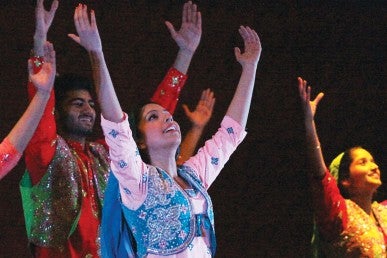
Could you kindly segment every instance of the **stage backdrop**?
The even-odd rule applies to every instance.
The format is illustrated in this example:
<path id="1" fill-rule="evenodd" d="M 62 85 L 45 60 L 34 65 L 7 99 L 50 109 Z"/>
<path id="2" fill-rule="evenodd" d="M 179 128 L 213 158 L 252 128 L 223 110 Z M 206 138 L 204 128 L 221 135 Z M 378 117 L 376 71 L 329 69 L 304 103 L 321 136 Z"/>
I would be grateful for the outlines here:
<path id="1" fill-rule="evenodd" d="M 214 133 L 226 110 L 238 81 L 241 69 L 234 56 L 233 47 L 243 45 L 237 30 L 240 25 L 248 25 L 255 29 L 261 38 L 263 49 L 258 68 L 252 106 L 247 127 L 248 135 L 209 190 L 214 203 L 218 244 L 217 257 L 307 257 L 312 228 L 312 213 L 305 168 L 305 147 L 302 114 L 297 92 L 297 76 L 303 76 L 313 87 L 313 95 L 321 91 L 326 94 L 319 107 L 316 120 L 323 149 L 327 163 L 348 146 L 361 145 L 372 150 L 382 170 L 387 174 L 386 145 L 386 46 L 385 35 L 387 6 L 385 1 L 303 1 L 207 0 L 197 2 L 203 18 L 203 31 L 202 40 L 189 69 L 189 78 L 183 91 L 175 117 L 185 131 L 190 127 L 181 107 L 182 102 L 194 107 L 203 89 L 211 88 L 216 94 L 215 111 L 203 138 L 208 138 Z M 112 78 L 124 110 L 129 111 L 134 104 L 145 102 L 152 94 L 175 58 L 177 48 L 164 24 L 167 19 L 179 28 L 183 1 L 175 0 L 151 1 L 125 1 L 92 0 L 83 2 L 95 10 L 106 59 Z M 27 59 L 31 50 L 34 27 L 34 1 L 0 1 L 0 136 L 2 140 L 26 108 Z M 29 257 L 18 183 L 24 171 L 24 164 L 22 160 L 17 167 L 0 182 L 0 257 Z M 87 53 L 66 35 L 74 32 L 73 11 L 79 1 L 62 0 L 47 38 L 56 46 L 58 73 L 73 72 L 90 76 L 90 67 Z M 386 187 L 381 187 L 379 199 L 386 198 Z M 98 121 L 94 138 L 101 137 Z"/>

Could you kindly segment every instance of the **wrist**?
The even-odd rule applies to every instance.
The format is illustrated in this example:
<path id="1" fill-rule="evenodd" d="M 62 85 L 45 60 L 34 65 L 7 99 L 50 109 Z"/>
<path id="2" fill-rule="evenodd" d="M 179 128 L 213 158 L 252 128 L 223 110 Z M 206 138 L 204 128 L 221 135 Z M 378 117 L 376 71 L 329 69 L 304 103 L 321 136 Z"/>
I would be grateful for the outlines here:
<path id="1" fill-rule="evenodd" d="M 46 99 L 48 99 L 50 97 L 51 87 L 48 91 L 48 89 L 37 88 L 36 95 L 38 95 L 43 98 Z"/>
<path id="2" fill-rule="evenodd" d="M 182 48 L 184 49 L 179 49 L 178 55 L 179 55 L 183 57 L 190 58 L 192 58 L 195 52 L 196 51 L 185 48 Z"/>
<path id="3" fill-rule="evenodd" d="M 184 50 L 180 49 L 177 55 L 177 57 L 174 63 L 173 67 L 179 71 L 184 74 L 187 74 L 189 66 L 193 56 L 193 52 L 188 50 Z"/>
<path id="4" fill-rule="evenodd" d="M 30 59 L 33 65 L 33 73 L 35 74 L 39 72 L 41 68 L 44 63 L 44 58 L 45 57 L 36 55 L 34 51 L 32 49 L 30 55 L 31 55 Z"/>
<path id="5" fill-rule="evenodd" d="M 90 59 L 93 61 L 99 61 L 104 60 L 104 55 L 102 49 L 98 49 L 96 50 L 88 50 L 88 54 Z"/>
<path id="6" fill-rule="evenodd" d="M 35 34 L 34 37 L 34 45 L 33 49 L 34 55 L 39 56 L 43 56 L 44 54 L 44 45 L 46 41 L 46 37 L 44 36 L 40 36 Z"/>
<path id="7" fill-rule="evenodd" d="M 202 132 L 204 130 L 205 126 L 205 125 L 194 124 L 193 122 L 191 129 L 192 130 L 198 132 Z"/>
<path id="8" fill-rule="evenodd" d="M 241 65 L 244 70 L 251 70 L 255 71 L 257 67 L 258 63 L 254 62 L 253 63 L 249 62 L 245 62 L 241 64 Z"/>

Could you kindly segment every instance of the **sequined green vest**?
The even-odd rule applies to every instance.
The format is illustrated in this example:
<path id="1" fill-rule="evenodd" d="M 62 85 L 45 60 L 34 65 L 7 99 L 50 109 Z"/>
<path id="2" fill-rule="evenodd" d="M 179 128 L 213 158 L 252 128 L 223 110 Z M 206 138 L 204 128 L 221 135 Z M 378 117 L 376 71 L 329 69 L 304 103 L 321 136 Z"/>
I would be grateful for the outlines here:
<path id="1" fill-rule="evenodd" d="M 30 242 L 38 246 L 47 247 L 60 247 L 64 244 L 74 231 L 77 225 L 79 218 L 82 195 L 81 172 L 77 162 L 77 154 L 71 150 L 63 138 L 58 135 L 56 151 L 54 157 L 49 166 L 46 173 L 37 185 L 32 185 L 28 171 L 26 171 L 20 183 L 27 235 Z M 101 145 L 97 143 L 89 143 L 89 148 L 93 156 L 94 185 L 96 186 L 97 198 L 100 202 L 102 208 L 104 193 L 110 168 L 107 150 Z"/>

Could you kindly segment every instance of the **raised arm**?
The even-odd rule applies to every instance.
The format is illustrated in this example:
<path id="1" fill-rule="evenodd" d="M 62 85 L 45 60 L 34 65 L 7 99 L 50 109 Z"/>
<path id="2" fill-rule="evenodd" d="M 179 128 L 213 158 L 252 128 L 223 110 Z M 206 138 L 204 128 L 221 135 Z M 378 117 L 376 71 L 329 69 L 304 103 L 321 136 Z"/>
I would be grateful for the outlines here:
<path id="1" fill-rule="evenodd" d="M 89 19 L 87 7 L 86 5 L 79 4 L 76 8 L 74 14 L 74 21 L 78 36 L 74 34 L 69 34 L 69 37 L 82 46 L 88 51 L 91 63 L 95 87 L 102 114 L 106 120 L 114 122 L 120 122 L 123 118 L 123 112 L 121 108 L 113 86 L 109 72 L 107 67 L 102 49 L 102 45 L 96 21 L 94 10 L 90 10 L 90 19 Z"/>
<path id="2" fill-rule="evenodd" d="M 182 21 L 180 29 L 177 32 L 171 22 L 167 21 L 165 23 L 167 27 L 170 32 L 172 37 L 178 45 L 179 49 L 176 59 L 173 65 L 174 68 L 185 74 L 187 73 L 190 63 L 195 52 L 200 42 L 202 32 L 202 28 L 201 13 L 197 9 L 197 5 L 192 3 L 192 1 L 189 1 L 183 5 Z"/>
<path id="3" fill-rule="evenodd" d="M 16 149 L 20 154 L 24 151 L 28 143 L 32 137 L 37 127 L 45 109 L 48 100 L 55 80 L 56 69 L 55 52 L 51 43 L 46 42 L 43 48 L 44 54 L 44 62 L 40 71 L 36 74 L 34 73 L 32 60 L 29 60 L 28 67 L 30 81 L 34 84 L 37 89 L 38 90 L 24 113 L 10 132 L 6 138 Z M 13 167 L 9 167 L 5 172 L 2 167 L 0 170 L 0 180 Z"/>
<path id="4" fill-rule="evenodd" d="M 172 114 L 174 113 L 181 90 L 184 86 L 187 77 L 186 75 L 193 56 L 200 42 L 202 31 L 201 13 L 197 10 L 197 6 L 190 1 L 188 1 L 183 7 L 181 27 L 177 32 L 171 22 L 167 21 L 165 23 L 172 37 L 178 45 L 179 49 L 177 56 L 172 67 L 157 88 L 151 99 L 154 102 L 164 107 Z"/>
<path id="5" fill-rule="evenodd" d="M 232 100 L 228 108 L 226 115 L 230 117 L 240 124 L 244 128 L 245 128 L 249 111 L 254 86 L 255 82 L 256 70 L 257 66 L 260 56 L 262 50 L 260 40 L 256 32 L 252 29 L 248 27 L 240 26 L 239 32 L 244 42 L 244 53 L 241 53 L 241 51 L 237 46 L 234 50 L 237 61 L 242 65 L 242 73 L 236 90 Z"/>
<path id="6" fill-rule="evenodd" d="M 54 91 L 51 91 L 51 95 L 45 107 L 45 110 L 37 128 L 25 151 L 25 161 L 27 169 L 31 177 L 32 183 L 36 184 L 46 172 L 47 168 L 51 161 L 55 153 L 56 145 L 52 144 L 56 138 L 56 125 L 53 110 L 54 112 L 55 100 Z M 44 0 L 37 0 L 35 11 L 35 20 L 34 45 L 31 58 L 33 67 L 33 73 L 37 73 L 42 69 L 44 50 L 44 45 L 46 41 L 48 31 L 51 25 L 58 7 L 58 1 L 54 0 L 51 5 L 50 9 L 47 11 L 44 7 Z M 36 89 L 34 86 L 32 81 L 28 82 L 28 89 L 29 98 L 31 101 L 36 93 Z"/>
<path id="7" fill-rule="evenodd" d="M 51 5 L 50 9 L 47 12 L 44 7 L 44 0 L 37 0 L 37 4 L 35 10 L 36 22 L 35 26 L 34 43 L 33 54 L 36 56 L 44 56 L 44 46 L 47 39 L 47 34 L 52 22 L 59 4 L 58 0 L 54 0 Z"/>
<path id="8" fill-rule="evenodd" d="M 315 124 L 314 118 L 317 108 L 319 101 L 323 98 L 324 94 L 320 92 L 313 101 L 310 100 L 311 94 L 311 87 L 307 86 L 307 82 L 298 76 L 298 86 L 299 94 L 304 113 L 304 119 L 306 134 L 307 153 L 310 166 L 310 172 L 313 177 L 323 178 L 327 170 L 324 160 Z"/>
<path id="9" fill-rule="evenodd" d="M 197 145 L 202 135 L 204 129 L 211 117 L 215 103 L 214 93 L 209 89 L 205 89 L 202 93 L 201 97 L 194 111 L 190 111 L 187 105 L 183 105 L 184 110 L 186 115 L 191 122 L 192 126 L 185 136 L 181 144 L 180 149 L 180 154 L 177 161 L 177 164 L 181 165 L 193 155 L 195 151 Z"/>

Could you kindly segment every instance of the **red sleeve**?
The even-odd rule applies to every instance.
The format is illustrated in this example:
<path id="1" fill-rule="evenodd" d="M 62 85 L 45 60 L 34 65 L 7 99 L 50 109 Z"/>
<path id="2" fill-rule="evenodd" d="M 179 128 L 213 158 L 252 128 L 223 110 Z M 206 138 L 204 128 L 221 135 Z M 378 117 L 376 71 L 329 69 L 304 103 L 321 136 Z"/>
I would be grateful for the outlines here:
<path id="1" fill-rule="evenodd" d="M 29 171 L 33 184 L 38 183 L 45 173 L 55 153 L 56 143 L 55 145 L 56 133 L 56 126 L 54 114 L 55 102 L 55 97 L 53 89 L 43 115 L 36 130 L 25 151 L 25 161 L 28 172 Z M 33 57 L 34 71 L 36 73 L 40 71 L 43 59 L 39 57 Z M 36 92 L 36 89 L 30 81 L 28 84 L 28 94 L 30 102 Z"/>
<path id="2" fill-rule="evenodd" d="M 21 152 L 20 154 L 8 139 L 6 137 L 0 145 L 0 179 L 2 179 L 8 172 L 14 168 L 21 157 Z"/>
<path id="3" fill-rule="evenodd" d="M 313 198 L 314 204 L 317 223 L 320 232 L 327 241 L 331 240 L 337 237 L 343 230 L 346 226 L 348 221 L 347 210 L 345 200 L 340 193 L 336 181 L 332 175 L 327 171 L 323 179 L 318 179 L 312 178 L 311 181 Z"/>
<path id="4" fill-rule="evenodd" d="M 172 114 L 174 113 L 181 90 L 186 82 L 187 76 L 182 73 L 176 69 L 171 67 L 168 72 L 164 79 L 157 88 L 154 94 L 151 99 L 151 101 L 160 105 L 168 110 Z"/>

